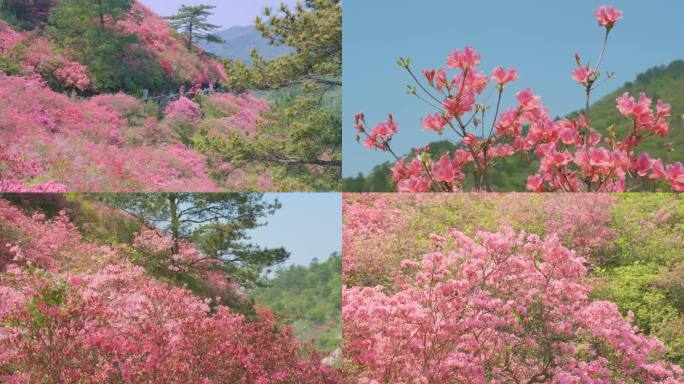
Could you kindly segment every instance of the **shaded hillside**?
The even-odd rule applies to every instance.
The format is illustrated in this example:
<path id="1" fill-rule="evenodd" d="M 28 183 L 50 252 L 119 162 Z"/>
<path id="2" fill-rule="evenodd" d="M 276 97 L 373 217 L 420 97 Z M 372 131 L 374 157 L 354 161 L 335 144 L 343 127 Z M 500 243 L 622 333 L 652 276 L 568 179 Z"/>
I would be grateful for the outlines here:
<path id="1" fill-rule="evenodd" d="M 238 59 L 246 63 L 251 63 L 250 53 L 255 48 L 262 57 L 266 60 L 293 52 L 292 48 L 284 46 L 276 46 L 269 43 L 268 39 L 262 37 L 261 33 L 252 26 L 235 26 L 217 33 L 225 42 L 221 44 L 204 42 L 202 48 L 211 53 L 218 56 L 231 59 Z"/>
<path id="2" fill-rule="evenodd" d="M 296 336 L 302 340 L 316 338 L 320 349 L 330 351 L 340 346 L 341 294 L 341 269 L 342 265 L 341 256 L 334 253 L 330 258 L 322 262 L 315 260 L 307 267 L 301 266 L 291 266 L 286 269 L 279 270 L 274 278 L 270 280 L 268 287 L 258 289 L 253 295 L 256 302 L 269 308 L 279 314 L 282 323 L 294 325 Z"/>
<path id="3" fill-rule="evenodd" d="M 639 148 L 655 157 L 660 158 L 667 162 L 684 161 L 684 61 L 678 60 L 666 66 L 654 67 L 637 76 L 635 81 L 626 83 L 594 104 L 591 110 L 591 126 L 605 135 L 611 125 L 619 137 L 623 137 L 630 126 L 630 121 L 619 114 L 615 106 L 615 99 L 626 91 L 638 98 L 639 92 L 644 92 L 655 100 L 660 99 L 672 105 L 672 113 L 669 136 L 665 139 L 655 138 L 646 141 Z M 524 191 L 527 177 L 537 171 L 538 161 L 528 162 L 521 153 L 506 159 L 492 169 L 490 176 L 495 191 Z M 352 192 L 386 192 L 395 190 L 391 180 L 391 161 L 376 166 L 367 176 L 360 174 L 355 177 L 348 177 L 343 180 L 343 191 Z M 430 143 L 433 155 L 442 154 L 446 150 L 452 151 L 457 146 L 445 141 Z M 672 152 L 666 149 L 669 143 L 672 143 Z"/>

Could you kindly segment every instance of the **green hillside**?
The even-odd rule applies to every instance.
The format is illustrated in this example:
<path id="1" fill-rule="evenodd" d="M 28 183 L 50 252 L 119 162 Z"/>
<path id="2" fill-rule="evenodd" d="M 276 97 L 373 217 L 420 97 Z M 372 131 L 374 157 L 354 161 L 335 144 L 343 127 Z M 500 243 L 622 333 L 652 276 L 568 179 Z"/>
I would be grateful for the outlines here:
<path id="1" fill-rule="evenodd" d="M 277 271 L 275 276 L 268 283 L 267 287 L 257 289 L 252 295 L 256 303 L 266 306 L 277 313 L 282 323 L 293 325 L 297 337 L 302 340 L 316 339 L 320 349 L 324 351 L 331 351 L 340 346 L 341 330 L 340 326 L 341 318 L 341 272 L 342 264 L 341 255 L 333 254 L 330 258 L 322 262 L 315 260 L 308 266 L 293 266 Z"/>
<path id="2" fill-rule="evenodd" d="M 665 139 L 654 138 L 647 141 L 639 147 L 642 151 L 646 151 L 654 157 L 661 158 L 667 162 L 684 161 L 684 60 L 677 60 L 666 66 L 654 67 L 637 76 L 635 81 L 626 83 L 621 87 L 593 104 L 591 111 L 591 125 L 604 135 L 611 125 L 622 138 L 630 125 L 630 121 L 620 115 L 615 106 L 615 99 L 624 92 L 629 92 L 637 98 L 640 92 L 645 92 L 655 100 L 659 98 L 672 105 L 672 115 L 670 127 L 670 135 Z M 519 153 L 497 165 L 492 171 L 490 178 L 496 191 L 524 191 L 527 176 L 536 172 L 539 163 L 528 161 Z M 352 192 L 387 192 L 396 190 L 391 181 L 391 162 L 377 165 L 367 176 L 360 174 L 356 177 L 351 177 L 343 179 L 343 191 Z M 452 151 L 457 146 L 445 141 L 430 143 L 434 156 L 441 155 L 446 150 Z M 674 150 L 668 151 L 665 147 L 671 142 Z"/>

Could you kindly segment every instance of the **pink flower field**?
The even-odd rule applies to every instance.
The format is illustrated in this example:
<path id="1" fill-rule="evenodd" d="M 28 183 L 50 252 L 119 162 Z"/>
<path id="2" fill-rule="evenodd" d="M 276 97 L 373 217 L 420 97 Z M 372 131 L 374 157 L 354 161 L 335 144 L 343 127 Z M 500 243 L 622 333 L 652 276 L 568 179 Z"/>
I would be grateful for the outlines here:
<path id="1" fill-rule="evenodd" d="M 92 85 L 89 68 L 69 59 L 72 53 L 59 47 L 38 26 L 34 31 L 20 32 L 0 19 L 0 56 L 18 66 L 11 74 L 0 69 L 0 192 L 117 191 L 182 191 L 269 190 L 274 188 L 269 171 L 259 166 L 235 166 L 199 153 L 192 145 L 192 136 L 203 129 L 214 137 L 235 131 L 247 136 L 254 134 L 267 119 L 270 108 L 266 102 L 248 93 L 241 94 L 217 93 L 207 96 L 197 96 L 192 100 L 183 96 L 160 109 L 157 105 L 122 93 L 113 94 L 101 93 Z M 163 69 L 165 78 L 177 84 L 211 84 L 227 79 L 222 65 L 196 48 L 189 52 L 183 42 L 164 20 L 139 3 L 135 3 L 130 15 L 110 26 L 115 32 L 134 34 L 139 39 L 134 48 L 148 53 Z"/>
<path id="2" fill-rule="evenodd" d="M 615 296 L 616 303 L 605 297 L 606 288 L 628 277 L 610 277 L 631 265 L 649 265 L 658 247 L 649 243 L 654 237 L 673 250 L 669 259 L 661 259 L 654 268 L 667 269 L 671 262 L 681 262 L 684 243 L 679 234 L 671 239 L 658 230 L 664 220 L 649 205 L 668 207 L 668 211 L 682 212 L 682 204 L 674 198 L 664 196 L 623 198 L 613 195 L 438 194 L 347 194 L 344 198 L 344 259 L 343 322 L 345 374 L 349 383 L 379 384 L 400 383 L 684 383 L 683 369 L 670 359 L 678 360 L 677 342 L 665 335 L 667 343 L 635 325 L 657 310 L 632 305 L 639 299 Z M 621 264 L 620 251 L 650 249 L 633 264 Z M 631 236 L 632 230 L 640 232 L 641 236 Z"/>
<path id="3" fill-rule="evenodd" d="M 0 198 L 0 380 L 4 383 L 78 383 L 87 382 L 110 383 L 311 383 L 330 384 L 339 382 L 336 372 L 329 366 L 321 364 L 321 358 L 310 346 L 296 341 L 290 328 L 277 325 L 271 312 L 262 309 L 252 318 L 194 295 L 191 291 L 154 277 L 143 268 L 130 262 L 142 255 L 149 257 L 168 251 L 171 246 L 169 237 L 153 229 L 140 229 L 131 245 L 103 245 L 85 239 L 64 209 L 49 220 L 44 213 L 26 214 L 5 200 Z M 168 267 L 173 271 L 193 271 L 211 286 L 210 292 L 217 296 L 235 295 L 237 284 L 209 267 L 210 261 L 203 261 L 192 244 L 181 243 L 179 252 Z M 111 219 L 121 214 L 105 206 L 95 206 Z"/>

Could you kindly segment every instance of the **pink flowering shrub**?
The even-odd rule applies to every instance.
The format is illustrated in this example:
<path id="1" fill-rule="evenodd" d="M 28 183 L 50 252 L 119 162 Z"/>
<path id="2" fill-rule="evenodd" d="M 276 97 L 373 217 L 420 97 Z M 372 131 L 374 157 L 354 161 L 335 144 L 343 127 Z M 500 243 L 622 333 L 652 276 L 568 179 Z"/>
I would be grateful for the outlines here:
<path id="1" fill-rule="evenodd" d="M 4 21 L 0 19 L 0 55 L 8 52 L 21 42 L 27 38 L 22 34 L 17 32 L 13 29 Z"/>
<path id="2" fill-rule="evenodd" d="M 29 217 L 24 215 L 21 211 L 4 200 L 0 200 L 0 226 L 2 234 L 0 238 L 0 272 L 5 271 L 11 264 L 15 267 L 25 267 L 32 266 L 44 270 L 54 272 L 60 271 L 64 266 L 77 267 L 79 261 L 83 266 L 90 263 L 90 258 L 103 251 L 93 244 L 83 242 L 80 235 L 75 226 L 69 219 L 65 211 L 61 211 L 55 219 L 47 220 L 43 214 L 36 214 Z"/>
<path id="3" fill-rule="evenodd" d="M 258 128 L 266 122 L 262 115 L 270 111 L 270 105 L 264 100 L 257 97 L 250 93 L 245 93 L 238 95 L 227 93 L 217 93 L 201 99 L 202 107 L 208 117 L 217 119 L 212 130 L 215 133 L 238 132 L 246 136 L 252 136 L 257 133 Z"/>
<path id="4" fill-rule="evenodd" d="M 45 37 L 41 35 L 36 31 L 23 33 L 15 31 L 8 25 L 0 19 L 0 55 L 6 56 L 13 62 L 17 63 L 25 75 L 39 74 L 54 85 L 66 90 L 73 90 L 82 93 L 89 90 L 92 86 L 88 73 L 88 69 L 83 65 L 68 58 L 69 52 L 60 53 L 56 46 Z M 19 45 L 23 49 L 18 49 Z"/>
<path id="5" fill-rule="evenodd" d="M 43 183 L 34 183 L 35 179 L 41 175 L 42 170 L 37 161 L 26 160 L 19 151 L 8 151 L 5 146 L 0 145 L 0 192 L 66 192 L 67 188 L 61 184 L 51 182 Z"/>
<path id="6" fill-rule="evenodd" d="M 172 287 L 149 276 L 142 268 L 131 265 L 125 248 L 111 249 L 84 241 L 64 212 L 49 221 L 41 213 L 28 217 L 4 200 L 0 200 L 0 360 L 0 381 L 8 383 L 44 382 L 76 383 L 87 382 L 112 383 L 124 382 L 141 383 L 157 382 L 180 383 L 245 383 L 252 384 L 293 382 L 331 384 L 339 381 L 333 369 L 320 363 L 320 357 L 308 347 L 297 342 L 290 328 L 276 327 L 272 314 L 263 311 L 253 322 L 223 306 L 209 307 L 208 300 L 201 300 L 185 289 Z M 134 244 L 157 250 L 168 246 L 166 240 L 142 232 Z"/>
<path id="7" fill-rule="evenodd" d="M 160 127 L 156 119 L 145 117 L 143 103 L 128 96 L 100 96 L 84 101 L 76 101 L 50 90 L 39 79 L 15 77 L 0 75 L 0 140 L 7 146 L 2 150 L 11 153 L 21 152 L 23 161 L 31 163 L 30 169 L 11 173 L 17 175 L 12 180 L 23 182 L 34 179 L 48 181 L 66 186 L 72 191 L 145 191 L 166 190 L 211 191 L 217 189 L 214 181 L 209 178 L 205 157 L 187 148 L 175 139 L 167 128 Z M 126 138 L 141 129 L 148 129 L 158 136 L 148 142 L 144 140 L 127 145 Z M 0 172 L 6 184 L 10 183 L 8 172 Z M 8 192 L 22 190 L 18 188 L 3 187 Z M 141 120 L 143 127 L 131 125 Z"/>
<path id="8" fill-rule="evenodd" d="M 166 107 L 164 111 L 166 119 L 172 120 L 179 119 L 184 119 L 192 122 L 196 122 L 200 120 L 202 116 L 202 112 L 198 104 L 186 97 L 182 97 L 177 100 L 170 102 Z"/>
<path id="9" fill-rule="evenodd" d="M 403 217 L 407 215 L 391 204 L 391 196 L 381 196 L 346 194 L 342 205 L 343 213 L 343 277 L 346 281 L 361 285 L 365 285 L 382 280 L 382 276 L 387 276 L 392 268 L 396 266 L 397 241 L 394 236 L 401 232 Z"/>
<path id="10" fill-rule="evenodd" d="M 531 196 L 517 193 L 499 194 L 345 194 L 343 200 L 343 276 L 348 285 L 369 286 L 393 283 L 393 272 L 399 268 L 402 261 L 429 252 L 433 245 L 428 236 L 433 232 L 456 228 L 470 235 L 480 230 L 497 231 L 503 226 L 541 235 L 557 235 L 564 246 L 574 250 L 587 261 L 588 267 L 592 268 L 605 259 L 605 252 L 617 235 L 616 230 L 610 227 L 614 205 L 614 197 L 608 194 L 540 195 Z"/>
<path id="11" fill-rule="evenodd" d="M 54 73 L 57 78 L 62 84 L 65 89 L 76 89 L 82 92 L 88 89 L 91 84 L 87 74 L 87 68 L 79 63 L 73 62 L 66 62 L 61 68 L 57 69 Z"/>
<path id="12" fill-rule="evenodd" d="M 433 249 L 419 260 L 408 259 L 403 261 L 392 291 L 383 287 L 345 287 L 343 293 L 344 358 L 352 365 L 350 379 L 359 383 L 552 383 L 683 383 L 682 369 L 663 360 L 664 346 L 659 340 L 645 336 L 620 314 L 616 305 L 606 301 L 590 302 L 583 259 L 562 245 L 554 234 L 545 238 L 508 229 L 499 233 L 479 232 L 473 239 L 456 230 L 448 230 L 445 236 L 431 235 Z"/>
<path id="13" fill-rule="evenodd" d="M 499 159 L 519 153 L 540 159 L 539 171 L 527 179 L 527 189 L 531 191 L 612 192 L 643 189 L 655 180 L 664 180 L 673 191 L 684 191 L 684 167 L 681 163 L 667 164 L 638 151 L 639 144 L 652 137 L 667 137 L 669 128 L 670 106 L 659 99 L 654 106 L 654 100 L 642 93 L 637 100 L 627 93 L 616 99 L 616 105 L 619 112 L 634 124 L 625 137 L 619 138 L 614 135 L 603 137 L 590 124 L 590 95 L 601 75 L 600 69 L 603 53 L 595 67 L 582 63 L 580 56 L 576 55 L 577 66 L 570 76 L 585 89 L 586 100 L 584 113 L 574 118 L 552 120 L 540 97 L 528 88 L 516 94 L 517 105 L 503 111 L 501 101 L 507 83 L 519 79 L 515 69 L 494 68 L 490 76 L 479 70 L 480 56 L 471 46 L 448 55 L 446 68 L 422 71 L 425 82 L 420 81 L 411 68 L 411 59 L 401 59 L 400 63 L 417 83 L 419 88 L 410 88 L 410 92 L 440 111 L 424 118 L 422 125 L 424 129 L 440 134 L 453 133 L 461 140 L 461 146 L 452 154 L 446 153 L 433 160 L 428 146 L 418 149 L 410 161 L 398 157 L 391 147 L 391 139 L 398 131 L 398 123 L 391 114 L 388 119 L 372 128 L 368 127 L 363 112 L 354 116 L 358 141 L 363 137 L 365 147 L 390 153 L 397 161 L 392 169 L 393 181 L 400 192 L 462 191 L 468 173 L 472 176 L 474 189 L 492 191 L 488 175 Z M 622 16 L 622 11 L 603 6 L 595 13 L 598 23 L 605 31 L 604 54 L 610 31 Z M 482 118 L 488 109 L 478 102 L 478 98 L 488 87 L 491 82 L 499 95 L 490 126 L 485 126 Z M 448 69 L 457 71 L 453 76 L 449 76 Z"/>

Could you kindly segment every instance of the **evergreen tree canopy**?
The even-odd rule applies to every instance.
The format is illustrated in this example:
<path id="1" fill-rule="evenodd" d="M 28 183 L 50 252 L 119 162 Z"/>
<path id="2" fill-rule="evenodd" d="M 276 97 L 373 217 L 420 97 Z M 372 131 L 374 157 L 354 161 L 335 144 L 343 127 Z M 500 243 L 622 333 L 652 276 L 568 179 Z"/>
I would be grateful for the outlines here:
<path id="1" fill-rule="evenodd" d="M 249 243 L 248 230 L 266 225 L 260 220 L 280 209 L 280 202 L 265 202 L 262 194 L 252 193 L 222 193 L 218 194 L 172 193 L 146 194 L 110 194 L 105 197 L 107 202 L 138 218 L 145 225 L 162 229 L 172 236 L 174 243 L 172 252 L 177 253 L 181 241 L 191 242 L 196 245 L 204 257 L 219 261 L 225 273 L 245 286 L 259 285 L 263 270 L 284 261 L 290 256 L 284 248 L 264 248 Z"/>
<path id="2" fill-rule="evenodd" d="M 212 11 L 216 6 L 204 5 L 190 6 L 182 5 L 176 15 L 166 17 L 177 30 L 187 38 L 187 49 L 191 51 L 193 43 L 202 40 L 215 43 L 223 43 L 224 41 L 218 36 L 210 32 L 217 30 L 222 27 L 207 22 L 207 18 L 212 15 Z"/>

